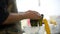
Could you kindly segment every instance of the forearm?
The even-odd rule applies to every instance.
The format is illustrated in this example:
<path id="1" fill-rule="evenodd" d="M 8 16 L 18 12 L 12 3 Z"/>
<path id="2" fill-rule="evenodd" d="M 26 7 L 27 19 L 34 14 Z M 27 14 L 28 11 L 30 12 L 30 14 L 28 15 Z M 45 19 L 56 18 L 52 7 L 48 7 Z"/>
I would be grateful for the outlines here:
<path id="1" fill-rule="evenodd" d="M 24 15 L 25 17 L 24 13 L 19 14 L 17 13 L 10 13 L 8 17 L 4 22 L 3 24 L 10 24 L 15 22 L 20 21 L 20 20 L 25 18 Z"/>

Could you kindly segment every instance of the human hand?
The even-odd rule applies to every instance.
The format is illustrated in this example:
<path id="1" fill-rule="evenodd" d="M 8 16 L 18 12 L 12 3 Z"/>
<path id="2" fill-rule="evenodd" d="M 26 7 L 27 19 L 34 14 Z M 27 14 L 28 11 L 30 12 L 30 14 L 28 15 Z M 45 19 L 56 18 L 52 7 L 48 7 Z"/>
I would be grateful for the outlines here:
<path id="1" fill-rule="evenodd" d="M 35 11 L 29 10 L 24 13 L 26 13 L 25 16 L 26 18 L 33 19 L 33 20 L 36 19 L 40 19 L 41 17 L 39 13 Z"/>

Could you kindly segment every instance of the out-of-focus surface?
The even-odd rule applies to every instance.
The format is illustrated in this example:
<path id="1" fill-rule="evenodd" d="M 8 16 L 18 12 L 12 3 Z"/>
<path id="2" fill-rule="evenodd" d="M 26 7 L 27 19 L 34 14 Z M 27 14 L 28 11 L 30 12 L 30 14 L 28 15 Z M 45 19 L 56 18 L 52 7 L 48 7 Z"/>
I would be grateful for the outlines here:
<path id="1" fill-rule="evenodd" d="M 28 33 L 29 33 L 29 34 L 34 32 L 35 30 L 40 34 L 46 34 L 45 27 L 44 29 L 45 25 L 44 24 L 40 27 L 35 27 L 37 28 L 32 27 L 34 28 L 28 26 L 28 21 L 27 23 L 28 19 L 25 19 L 21 21 L 22 30 L 25 31 L 25 34 Z M 51 34 L 56 34 L 60 33 L 60 29 L 59 25 L 60 25 L 59 21 L 60 17 L 58 16 L 59 17 L 54 16 L 50 16 L 52 17 L 50 18 L 55 20 L 57 24 L 55 26 L 54 23 L 48 23 L 50 28 Z M 55 18 L 54 19 L 54 17 L 55 17 Z"/>
<path id="2" fill-rule="evenodd" d="M 56 31 L 51 31 L 55 33 L 60 33 L 60 16 L 50 16 L 51 18 L 52 19 L 56 21 L 56 27 L 52 29 Z"/>

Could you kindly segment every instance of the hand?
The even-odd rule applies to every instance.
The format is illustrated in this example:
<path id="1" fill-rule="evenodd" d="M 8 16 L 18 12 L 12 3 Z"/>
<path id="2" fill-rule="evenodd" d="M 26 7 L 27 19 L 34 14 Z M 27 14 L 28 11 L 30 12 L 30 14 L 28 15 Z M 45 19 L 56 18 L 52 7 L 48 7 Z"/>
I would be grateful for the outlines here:
<path id="1" fill-rule="evenodd" d="M 26 11 L 28 12 L 24 12 L 26 13 L 25 16 L 26 18 L 33 19 L 40 19 L 41 16 L 40 15 L 38 12 L 30 10 Z"/>

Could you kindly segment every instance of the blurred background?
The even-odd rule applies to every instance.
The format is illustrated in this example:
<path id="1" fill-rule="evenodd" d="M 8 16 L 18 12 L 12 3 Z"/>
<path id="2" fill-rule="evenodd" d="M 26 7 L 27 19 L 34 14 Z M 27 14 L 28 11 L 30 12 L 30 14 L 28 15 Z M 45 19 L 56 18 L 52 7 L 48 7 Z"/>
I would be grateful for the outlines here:
<path id="1" fill-rule="evenodd" d="M 16 0 L 16 1 L 18 12 L 22 12 L 23 10 L 23 12 L 29 10 L 34 10 L 40 13 L 40 14 L 44 14 L 44 17 L 48 19 L 49 19 L 50 16 L 54 16 L 58 15 L 59 17 L 60 13 L 60 0 Z"/>
<path id="2" fill-rule="evenodd" d="M 60 0 L 16 0 L 16 3 L 18 12 L 24 12 L 28 10 L 33 10 L 39 12 L 41 14 L 43 14 L 45 19 L 47 19 L 48 22 L 50 27 L 51 33 L 52 34 L 58 34 L 60 31 L 60 26 L 59 28 L 60 24 L 59 21 L 60 23 Z M 22 23 L 21 24 L 21 28 L 24 29 L 24 25 L 27 29 L 26 28 L 25 32 L 27 30 L 28 32 L 29 28 L 30 27 L 27 28 L 28 25 L 27 24 L 27 20 L 29 19 L 25 19 L 21 21 Z M 42 33 L 39 34 L 46 34 L 44 33 L 43 33 L 44 29 L 44 25 L 43 25 L 40 30 L 40 33 L 42 30 Z M 55 24 L 56 26 L 52 25 Z M 56 24 L 57 24 L 58 25 L 56 25 Z M 37 28 L 38 30 L 38 27 Z"/>

